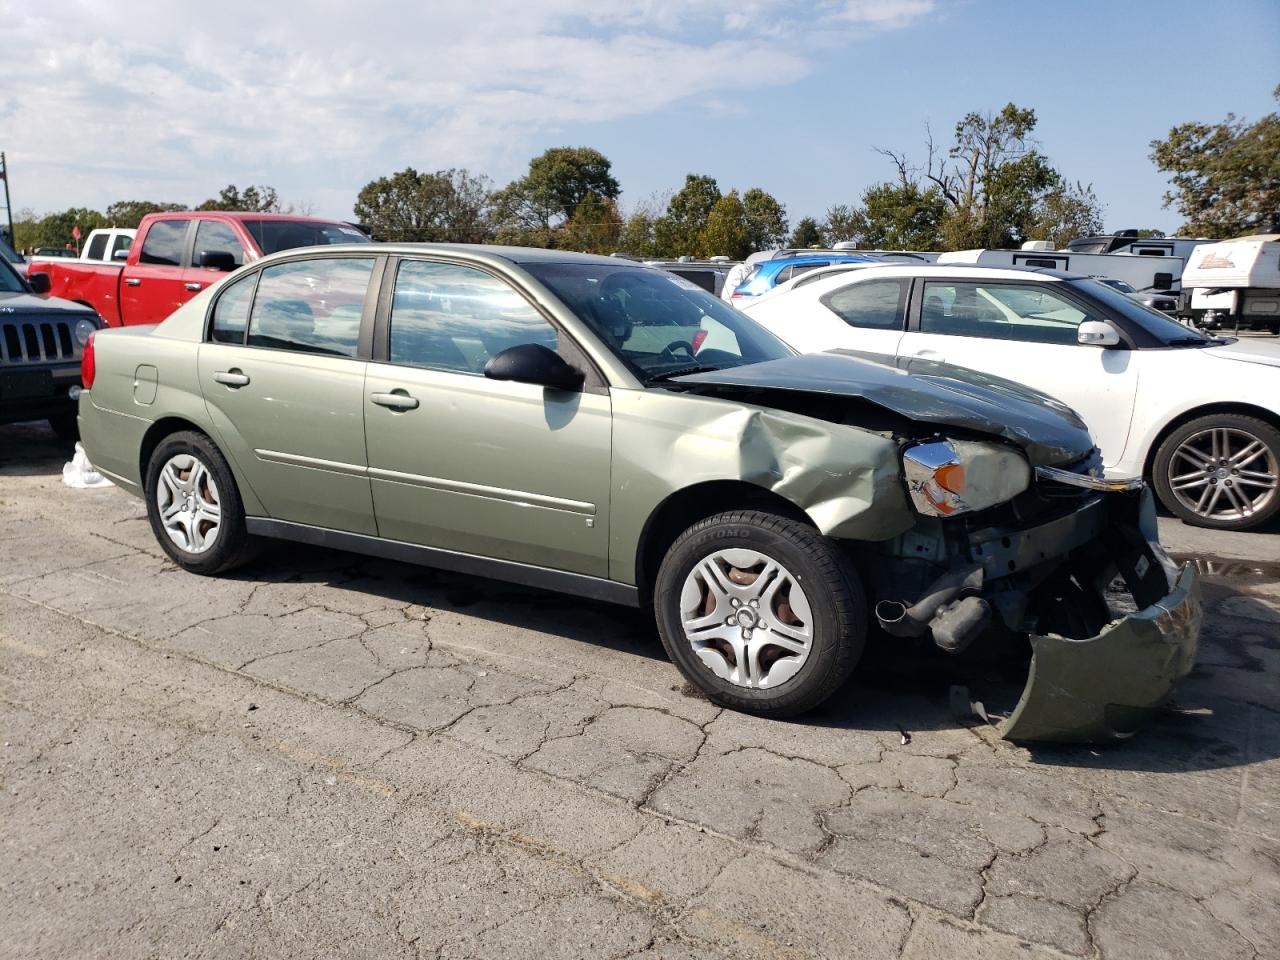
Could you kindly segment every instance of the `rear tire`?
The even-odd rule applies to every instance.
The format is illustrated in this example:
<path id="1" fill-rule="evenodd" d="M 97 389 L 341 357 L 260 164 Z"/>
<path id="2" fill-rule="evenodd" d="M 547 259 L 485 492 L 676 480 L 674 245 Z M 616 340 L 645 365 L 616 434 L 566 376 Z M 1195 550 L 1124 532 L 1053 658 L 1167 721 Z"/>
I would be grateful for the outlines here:
<path id="1" fill-rule="evenodd" d="M 60 442 L 73 446 L 80 438 L 77 415 L 73 412 L 59 414 L 48 418 L 48 423 Z"/>
<path id="2" fill-rule="evenodd" d="M 145 493 L 148 515 L 156 539 L 171 559 L 184 570 L 203 575 L 212 575 L 228 571 L 252 558 L 256 546 L 247 533 L 243 505 L 230 467 L 214 443 L 206 435 L 192 431 L 182 431 L 168 436 L 157 445 L 148 463 L 145 479 Z"/>
<path id="3" fill-rule="evenodd" d="M 1280 511 L 1280 431 L 1264 420 L 1239 414 L 1212 414 L 1192 420 L 1173 431 L 1158 448 L 1153 464 L 1153 482 L 1157 495 L 1168 510 L 1190 525 L 1223 530 L 1248 530 L 1266 523 Z"/>
<path id="4" fill-rule="evenodd" d="M 786 717 L 812 710 L 832 695 L 849 677 L 862 654 L 867 632 L 866 598 L 856 572 L 834 544 L 809 525 L 775 514 L 758 511 L 732 511 L 712 516 L 688 528 L 668 550 L 656 577 L 654 603 L 657 626 L 667 653 L 686 678 L 718 705 L 763 716 Z"/>

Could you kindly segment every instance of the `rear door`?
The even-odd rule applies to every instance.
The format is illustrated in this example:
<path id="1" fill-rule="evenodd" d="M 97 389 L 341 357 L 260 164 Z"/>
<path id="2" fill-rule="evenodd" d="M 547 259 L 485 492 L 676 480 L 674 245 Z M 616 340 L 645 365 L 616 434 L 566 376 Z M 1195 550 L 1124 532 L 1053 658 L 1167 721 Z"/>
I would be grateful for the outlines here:
<path id="1" fill-rule="evenodd" d="M 556 350 L 581 369 L 584 364 L 574 345 L 522 294 L 501 277 L 472 265 L 408 258 L 392 266 L 393 296 L 385 299 L 375 350 L 378 358 L 368 366 L 364 404 L 369 470 L 380 536 L 465 553 L 603 577 L 607 575 L 611 420 L 610 397 L 594 370 L 581 391 L 561 391 L 523 383 L 491 380 L 482 375 L 486 360 L 505 348 L 535 342 Z"/>
<path id="2" fill-rule="evenodd" d="M 121 274 L 120 309 L 123 322 L 128 325 L 157 323 L 165 319 L 194 294 L 184 289 L 184 265 L 188 257 L 189 231 L 194 227 L 191 218 L 173 218 L 153 221 L 145 232 L 137 262 L 125 266 Z"/>
<path id="3" fill-rule="evenodd" d="M 376 257 L 334 256 L 285 261 L 237 279 L 220 292 L 214 304 L 208 336 L 198 355 L 199 376 L 207 407 L 224 450 L 232 457 L 271 518 L 356 533 L 375 534 L 365 449 L 363 403 L 368 338 L 371 330 L 373 294 L 369 290 Z"/>
<path id="4" fill-rule="evenodd" d="M 930 279 L 918 283 L 911 309 L 911 322 L 899 348 L 899 355 L 951 363 L 1025 384 L 1065 402 L 1083 417 L 1102 453 L 1106 467 L 1123 459 L 1138 385 L 1141 351 L 1079 344 L 1076 331 L 1081 321 L 1106 319 L 1089 313 L 1089 307 L 1050 283 L 1025 283 L 1004 280 Z"/>

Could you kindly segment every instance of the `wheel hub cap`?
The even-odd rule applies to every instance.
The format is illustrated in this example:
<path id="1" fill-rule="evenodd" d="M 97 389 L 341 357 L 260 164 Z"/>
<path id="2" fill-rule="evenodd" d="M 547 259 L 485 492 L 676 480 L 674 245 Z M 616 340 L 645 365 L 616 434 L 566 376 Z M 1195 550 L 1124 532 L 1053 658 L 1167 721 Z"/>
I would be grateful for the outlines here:
<path id="1" fill-rule="evenodd" d="M 156 485 L 155 502 L 163 529 L 172 542 L 187 553 L 203 553 L 213 547 L 219 535 L 221 518 L 219 493 L 213 477 L 207 466 L 194 455 L 183 453 L 170 458 L 161 469 Z"/>
<path id="2" fill-rule="evenodd" d="M 778 561 L 753 549 L 738 548 L 714 552 L 697 563 L 687 576 L 681 591 L 680 609 L 685 638 L 704 665 L 718 677 L 746 688 L 776 688 L 796 675 L 809 657 L 813 638 L 813 620 L 809 601 L 793 574 Z"/>

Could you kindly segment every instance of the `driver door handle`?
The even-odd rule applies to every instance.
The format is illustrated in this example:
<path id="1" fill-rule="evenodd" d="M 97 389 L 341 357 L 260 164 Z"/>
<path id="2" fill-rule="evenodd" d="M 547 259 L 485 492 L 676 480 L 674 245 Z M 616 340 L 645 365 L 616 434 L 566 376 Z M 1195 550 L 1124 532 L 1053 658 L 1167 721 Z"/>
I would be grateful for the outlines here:
<path id="1" fill-rule="evenodd" d="M 184 287 L 187 291 L 198 292 L 203 288 L 201 283 L 197 282 L 184 282 Z"/>
<path id="2" fill-rule="evenodd" d="M 126 278 L 124 282 L 126 285 L 136 287 L 141 285 L 141 279 L 137 278 Z"/>
<path id="3" fill-rule="evenodd" d="M 375 404 L 395 410 L 405 411 L 419 408 L 419 400 L 404 393 L 391 393 L 374 393 L 370 395 L 370 400 Z"/>
<path id="4" fill-rule="evenodd" d="M 232 387 L 241 387 L 249 384 L 250 380 L 249 376 L 235 369 L 228 371 L 216 371 L 213 375 L 213 379 L 217 382 Z"/>

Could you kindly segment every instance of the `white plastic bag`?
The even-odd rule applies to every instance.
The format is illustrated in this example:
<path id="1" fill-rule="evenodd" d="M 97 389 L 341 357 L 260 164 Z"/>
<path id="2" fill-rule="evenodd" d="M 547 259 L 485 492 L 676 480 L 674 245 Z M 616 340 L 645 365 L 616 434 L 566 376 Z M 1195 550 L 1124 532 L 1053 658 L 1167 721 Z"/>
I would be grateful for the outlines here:
<path id="1" fill-rule="evenodd" d="M 74 488 L 97 488 L 111 486 L 113 484 L 94 469 L 87 456 L 81 443 L 77 442 L 72 460 L 63 466 L 63 481 L 65 485 Z"/>

